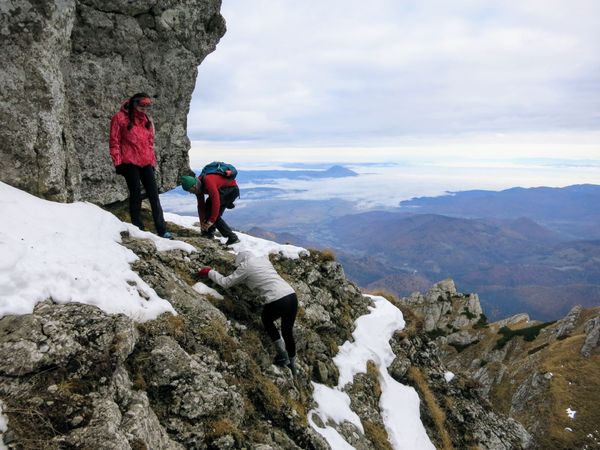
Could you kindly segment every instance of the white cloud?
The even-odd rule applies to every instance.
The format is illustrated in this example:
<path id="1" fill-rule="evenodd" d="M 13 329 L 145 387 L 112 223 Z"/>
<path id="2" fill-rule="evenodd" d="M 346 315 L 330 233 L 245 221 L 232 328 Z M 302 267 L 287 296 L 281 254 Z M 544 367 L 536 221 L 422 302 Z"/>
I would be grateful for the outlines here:
<path id="1" fill-rule="evenodd" d="M 591 0 L 502 2 L 464 0 L 456 2 L 376 0 L 372 2 L 331 0 L 326 2 L 254 1 L 231 0 L 222 4 L 229 30 L 215 52 L 201 65 L 188 128 L 192 139 L 220 140 L 253 140 L 300 145 L 369 145 L 377 138 L 395 145 L 399 139 L 414 136 L 425 138 L 471 133 L 554 133 L 564 131 L 586 133 L 597 128 L 600 117 L 599 73 L 600 3 Z"/>

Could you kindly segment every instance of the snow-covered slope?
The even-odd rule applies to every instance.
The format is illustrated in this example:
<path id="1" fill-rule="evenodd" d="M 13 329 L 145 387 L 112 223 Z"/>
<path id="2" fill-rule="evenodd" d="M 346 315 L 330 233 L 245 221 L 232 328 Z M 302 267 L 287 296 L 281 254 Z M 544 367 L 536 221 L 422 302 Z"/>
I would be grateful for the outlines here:
<path id="1" fill-rule="evenodd" d="M 175 312 L 170 303 L 158 296 L 129 266 L 138 258 L 132 251 L 119 244 L 122 231 L 143 239 L 151 239 L 159 250 L 181 249 L 190 252 L 195 251 L 194 247 L 183 242 L 163 239 L 121 221 L 111 214 L 92 204 L 81 202 L 66 204 L 43 200 L 0 182 L 0 282 L 0 317 L 9 314 L 31 314 L 36 303 L 49 298 L 60 304 L 76 302 L 94 305 L 109 313 L 122 313 L 141 321 L 153 318 L 165 311 Z"/>
<path id="2" fill-rule="evenodd" d="M 338 384 L 334 389 L 314 382 L 314 397 L 319 407 L 309 413 L 309 421 L 312 427 L 327 439 L 333 448 L 353 448 L 331 425 L 324 428 L 317 426 L 311 416 L 317 413 L 324 424 L 331 420 L 336 423 L 351 422 L 364 432 L 359 416 L 350 408 L 350 398 L 344 391 L 344 387 L 353 382 L 354 375 L 367 372 L 367 361 L 373 361 L 377 367 L 381 393 L 379 404 L 387 432 L 393 448 L 399 450 L 435 449 L 428 436 L 420 419 L 418 395 L 414 389 L 403 385 L 394 380 L 387 371 L 387 367 L 392 363 L 395 357 L 389 344 L 394 332 L 404 327 L 404 321 L 401 311 L 386 299 L 379 296 L 368 296 L 375 302 L 370 313 L 359 318 L 355 323 L 356 327 L 353 333 L 354 342 L 348 341 L 341 346 L 338 354 L 334 359 L 340 373 Z"/>

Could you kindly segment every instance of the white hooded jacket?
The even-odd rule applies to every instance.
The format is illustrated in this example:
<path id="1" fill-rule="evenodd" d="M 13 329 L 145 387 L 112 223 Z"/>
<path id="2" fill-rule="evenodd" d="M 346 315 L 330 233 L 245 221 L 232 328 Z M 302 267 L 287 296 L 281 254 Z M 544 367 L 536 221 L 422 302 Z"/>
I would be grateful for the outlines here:
<path id="1" fill-rule="evenodd" d="M 225 277 L 213 269 L 208 273 L 208 277 L 213 281 L 224 288 L 228 288 L 243 282 L 247 286 L 251 289 L 259 292 L 265 299 L 265 304 L 278 300 L 288 295 L 295 293 L 294 289 L 284 280 L 278 274 L 266 256 L 254 256 L 251 252 L 243 251 L 236 256 L 236 261 L 237 269 L 230 275 Z"/>

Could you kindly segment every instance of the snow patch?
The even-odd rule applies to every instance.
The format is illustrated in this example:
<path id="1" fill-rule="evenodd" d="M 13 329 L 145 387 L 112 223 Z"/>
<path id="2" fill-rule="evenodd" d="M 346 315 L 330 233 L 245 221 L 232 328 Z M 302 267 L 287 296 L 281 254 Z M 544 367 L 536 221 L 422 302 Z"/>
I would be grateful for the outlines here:
<path id="1" fill-rule="evenodd" d="M 314 397 L 318 405 L 318 415 L 325 424 L 330 420 L 336 423 L 341 423 L 345 421 L 352 423 L 364 434 L 364 430 L 362 424 L 358 415 L 350 409 L 351 401 L 348 394 L 337 389 L 313 382 L 312 383 L 314 390 Z"/>
<path id="2" fill-rule="evenodd" d="M 244 251 L 250 252 L 256 256 L 267 256 L 270 254 L 280 254 L 289 259 L 298 259 L 300 256 L 309 255 L 309 251 L 301 247 L 285 244 L 281 244 L 255 237 L 236 231 L 236 234 L 240 240 L 240 242 L 229 247 L 235 254 Z M 199 232 L 202 231 L 198 225 L 198 218 L 190 216 L 183 216 L 171 213 L 165 213 L 165 220 L 176 224 L 183 227 L 193 229 Z M 221 243 L 225 244 L 228 238 L 219 238 Z"/>
<path id="3" fill-rule="evenodd" d="M 208 295 L 220 300 L 224 299 L 224 297 L 218 292 L 214 289 L 206 285 L 201 282 L 197 282 L 193 287 L 194 290 L 199 293 L 203 295 Z"/>
<path id="4" fill-rule="evenodd" d="M 8 427 L 8 419 L 3 413 L 4 405 L 0 400 L 0 450 L 8 450 L 8 449 L 4 443 L 3 438 L 5 432 L 7 431 Z"/>
<path id="5" fill-rule="evenodd" d="M 176 313 L 169 302 L 161 298 L 131 269 L 130 264 L 138 259 L 132 251 L 121 245 L 121 232 L 128 232 L 134 237 L 152 240 L 160 251 L 178 249 L 190 252 L 195 250 L 193 246 L 182 242 L 166 240 L 122 222 L 113 215 L 90 203 L 78 202 L 69 204 L 53 202 L 41 199 L 0 182 L 0 289 L 0 316 L 31 313 L 37 303 L 49 298 L 60 304 L 78 302 L 96 306 L 108 313 L 122 313 L 141 321 L 152 319 L 166 311 Z"/>
<path id="6" fill-rule="evenodd" d="M 324 428 L 318 427 L 312 419 L 313 414 L 319 416 L 325 425 L 330 420 L 336 423 L 341 423 L 335 418 L 352 422 L 345 403 L 339 401 L 333 406 L 329 403 L 334 391 L 343 393 L 344 387 L 351 382 L 356 374 L 367 372 L 367 361 L 373 361 L 377 366 L 380 386 L 382 391 L 380 402 L 381 415 L 392 447 L 397 450 L 417 450 L 421 449 L 436 450 L 426 433 L 420 418 L 419 406 L 420 400 L 415 390 L 399 383 L 392 378 L 387 371 L 387 367 L 392 363 L 395 357 L 389 342 L 394 332 L 403 328 L 405 324 L 401 311 L 384 298 L 376 296 L 368 296 L 374 303 L 369 314 L 359 317 L 355 323 L 355 330 L 352 335 L 354 342 L 346 341 L 340 348 L 334 360 L 339 370 L 339 383 L 334 389 L 314 383 L 314 399 L 319 406 L 309 412 L 309 422 L 313 428 L 326 439 L 332 448 L 347 448 L 339 444 L 339 439 L 350 446 L 330 425 Z"/>
<path id="7" fill-rule="evenodd" d="M 448 383 L 452 381 L 455 376 L 455 374 L 454 373 L 450 371 L 446 371 L 444 375 L 445 381 Z"/>
<path id="8" fill-rule="evenodd" d="M 571 409 L 570 407 L 566 409 L 567 414 L 569 418 L 574 419 L 576 414 L 576 411 Z"/>

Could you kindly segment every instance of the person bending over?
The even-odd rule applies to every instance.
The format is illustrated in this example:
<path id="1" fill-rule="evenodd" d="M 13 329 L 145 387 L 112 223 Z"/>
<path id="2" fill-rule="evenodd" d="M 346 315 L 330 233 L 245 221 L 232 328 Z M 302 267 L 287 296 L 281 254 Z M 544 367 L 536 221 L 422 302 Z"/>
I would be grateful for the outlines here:
<path id="1" fill-rule="evenodd" d="M 260 293 L 264 300 L 261 317 L 264 326 L 276 349 L 275 365 L 289 367 L 294 375 L 296 375 L 295 359 L 296 355 L 296 347 L 293 332 L 293 328 L 297 314 L 298 302 L 295 291 L 276 271 L 267 256 L 254 256 L 251 252 L 243 251 L 236 255 L 236 269 L 230 276 L 224 276 L 210 267 L 204 267 L 198 270 L 200 277 L 207 278 L 226 289 L 243 282 L 247 287 Z M 281 317 L 281 336 L 274 322 Z"/>
<path id="2" fill-rule="evenodd" d="M 226 245 L 231 245 L 239 242 L 239 238 L 222 218 L 225 209 L 233 208 L 235 199 L 239 197 L 240 193 L 235 179 L 229 179 L 218 174 L 209 174 L 202 177 L 181 176 L 181 182 L 182 188 L 187 192 L 195 194 L 197 199 L 197 207 L 200 224 L 203 236 L 210 238 L 214 237 L 215 228 L 220 232 L 222 236 L 227 238 Z"/>

